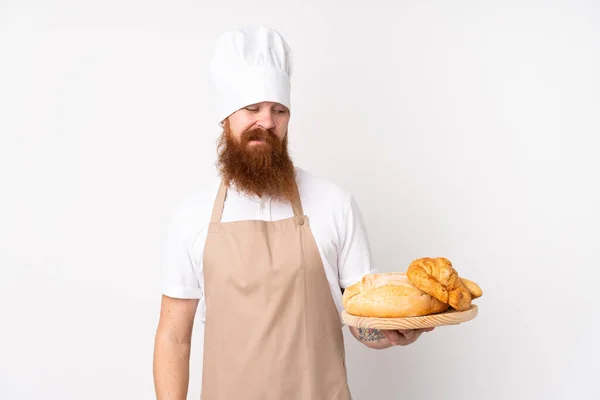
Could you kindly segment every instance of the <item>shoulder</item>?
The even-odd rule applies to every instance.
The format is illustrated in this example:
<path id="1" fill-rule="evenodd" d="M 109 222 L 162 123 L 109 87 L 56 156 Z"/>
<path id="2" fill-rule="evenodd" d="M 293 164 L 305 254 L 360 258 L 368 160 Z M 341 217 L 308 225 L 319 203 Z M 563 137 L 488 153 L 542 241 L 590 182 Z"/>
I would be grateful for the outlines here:
<path id="1" fill-rule="evenodd" d="M 201 189 L 188 194 L 174 203 L 171 209 L 171 217 L 170 222 L 171 230 L 177 230 L 179 236 L 185 237 L 191 240 L 199 233 L 207 227 L 209 222 L 215 198 L 218 188 L 218 183 L 212 183 L 205 186 Z"/>
<path id="2" fill-rule="evenodd" d="M 313 200 L 317 200 L 323 205 L 329 204 L 335 207 L 350 204 L 352 200 L 352 196 L 349 191 L 331 180 L 315 174 L 301 168 L 296 168 L 297 180 L 299 193 L 303 200 L 311 201 Z"/>

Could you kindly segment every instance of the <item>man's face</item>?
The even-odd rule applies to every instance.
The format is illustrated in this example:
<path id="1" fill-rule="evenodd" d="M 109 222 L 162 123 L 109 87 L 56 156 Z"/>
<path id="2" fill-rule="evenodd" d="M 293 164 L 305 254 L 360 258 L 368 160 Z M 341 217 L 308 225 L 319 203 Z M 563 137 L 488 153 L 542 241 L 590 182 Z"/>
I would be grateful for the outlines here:
<path id="1" fill-rule="evenodd" d="M 261 196 L 270 196 L 276 199 L 290 200 L 295 192 L 295 175 L 294 166 L 287 149 L 288 141 L 287 132 L 290 115 L 288 110 L 280 104 L 264 102 L 246 107 L 232 114 L 224 123 L 224 130 L 219 142 L 219 156 L 218 163 L 221 174 L 227 184 L 234 183 L 243 191 Z"/>
<path id="2" fill-rule="evenodd" d="M 230 133 L 234 139 L 239 140 L 244 132 L 257 129 L 272 132 L 281 142 L 288 132 L 288 128 L 290 117 L 290 112 L 286 107 L 280 104 L 271 102 L 262 102 L 256 104 L 250 105 L 235 112 L 228 119 Z M 253 140 L 248 143 L 248 146 L 259 146 L 263 143 L 259 140 Z"/>

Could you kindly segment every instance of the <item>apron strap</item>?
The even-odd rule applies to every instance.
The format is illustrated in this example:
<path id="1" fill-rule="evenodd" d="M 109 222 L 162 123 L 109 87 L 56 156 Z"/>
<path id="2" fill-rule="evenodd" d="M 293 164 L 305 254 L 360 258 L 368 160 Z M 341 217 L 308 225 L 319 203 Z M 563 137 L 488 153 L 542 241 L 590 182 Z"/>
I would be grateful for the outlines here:
<path id="1" fill-rule="evenodd" d="M 218 223 L 221 221 L 227 192 L 227 188 L 224 182 L 221 181 L 217 195 L 214 204 L 210 222 L 213 223 Z"/>
<path id="2" fill-rule="evenodd" d="M 213 223 L 218 223 L 221 221 L 224 208 L 224 205 L 227 193 L 227 188 L 224 182 L 221 181 L 217 195 L 214 204 L 210 222 Z M 294 186 L 294 197 L 291 203 L 292 208 L 294 215 L 297 219 L 302 219 L 304 215 L 303 209 L 297 185 L 296 183 Z"/>
<path id="3" fill-rule="evenodd" d="M 301 218 L 304 216 L 303 208 L 298 189 L 296 182 L 294 185 L 294 197 L 291 203 L 292 208 L 296 219 Z"/>

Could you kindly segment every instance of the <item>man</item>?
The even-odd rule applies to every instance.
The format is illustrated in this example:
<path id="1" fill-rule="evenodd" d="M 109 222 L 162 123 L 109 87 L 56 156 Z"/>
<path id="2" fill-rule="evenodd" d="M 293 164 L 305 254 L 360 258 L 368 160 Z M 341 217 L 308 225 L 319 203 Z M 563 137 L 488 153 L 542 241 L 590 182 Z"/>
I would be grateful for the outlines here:
<path id="1" fill-rule="evenodd" d="M 360 211 L 352 196 L 333 184 L 295 167 L 288 153 L 288 125 L 290 118 L 290 78 L 292 70 L 292 54 L 285 40 L 276 31 L 260 26 L 225 32 L 219 37 L 211 65 L 212 74 L 217 90 L 218 121 L 224 129 L 218 147 L 218 180 L 204 191 L 185 200 L 175 210 L 170 227 L 163 266 L 165 273 L 160 319 L 156 336 L 154 359 L 155 388 L 158 399 L 187 399 L 191 337 L 197 310 L 205 326 L 202 383 L 202 399 L 219 400 L 241 399 L 250 400 L 350 400 L 346 373 L 341 317 L 343 289 L 360 280 L 363 275 L 375 271 Z M 363 331 L 350 327 L 353 336 L 367 347 L 378 349 L 413 343 L 423 331 Z"/>

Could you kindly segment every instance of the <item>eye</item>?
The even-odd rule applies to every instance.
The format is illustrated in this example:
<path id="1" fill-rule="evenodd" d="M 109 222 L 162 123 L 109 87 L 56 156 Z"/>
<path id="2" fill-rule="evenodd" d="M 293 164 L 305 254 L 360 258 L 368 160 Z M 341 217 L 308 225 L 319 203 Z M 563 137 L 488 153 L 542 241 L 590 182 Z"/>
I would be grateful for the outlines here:
<path id="1" fill-rule="evenodd" d="M 282 109 L 275 110 L 276 113 L 280 115 L 283 115 L 287 113 L 287 111 L 283 109 Z"/>
<path id="2" fill-rule="evenodd" d="M 245 110 L 252 112 L 257 112 L 258 110 L 258 108 L 252 107 L 245 107 Z"/>

